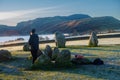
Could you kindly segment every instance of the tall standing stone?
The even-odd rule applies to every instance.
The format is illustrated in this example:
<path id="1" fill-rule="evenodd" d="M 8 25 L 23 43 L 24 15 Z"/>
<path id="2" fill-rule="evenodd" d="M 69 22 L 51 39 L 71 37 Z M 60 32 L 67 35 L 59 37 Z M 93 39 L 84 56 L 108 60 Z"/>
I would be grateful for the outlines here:
<path id="1" fill-rule="evenodd" d="M 57 47 L 60 48 L 65 48 L 65 46 L 66 42 L 65 37 L 62 33 L 58 32 L 56 32 L 55 35 L 55 42 Z"/>
<path id="2" fill-rule="evenodd" d="M 98 45 L 98 39 L 95 32 L 92 32 L 90 38 L 89 37 L 89 42 L 88 46 L 95 47 L 99 46 Z"/>

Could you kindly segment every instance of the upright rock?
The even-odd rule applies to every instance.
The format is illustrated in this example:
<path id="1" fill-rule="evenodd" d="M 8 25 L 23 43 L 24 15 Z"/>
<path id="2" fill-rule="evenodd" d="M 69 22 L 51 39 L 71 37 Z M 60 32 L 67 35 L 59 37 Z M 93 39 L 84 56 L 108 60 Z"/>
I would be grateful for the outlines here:
<path id="1" fill-rule="evenodd" d="M 7 50 L 0 50 L 0 61 L 10 60 L 12 57 L 11 53 Z"/>
<path id="2" fill-rule="evenodd" d="M 56 61 L 56 64 L 62 65 L 66 65 L 65 66 L 70 64 L 71 56 L 71 52 L 68 50 L 62 50 L 60 54 L 58 54 L 58 55 L 55 61 Z"/>
<path id="3" fill-rule="evenodd" d="M 30 51 L 30 46 L 27 42 L 25 45 L 24 43 L 23 50 L 24 51 Z"/>
<path id="4" fill-rule="evenodd" d="M 55 35 L 55 42 L 57 47 L 60 48 L 65 48 L 65 46 L 66 42 L 65 37 L 62 33 L 58 32 L 56 32 Z"/>
<path id="5" fill-rule="evenodd" d="M 44 52 L 48 57 L 52 58 L 52 48 L 48 45 L 46 45 L 46 47 L 44 51 Z"/>
<path id="6" fill-rule="evenodd" d="M 58 48 L 56 47 L 55 47 L 52 54 L 52 60 L 55 60 L 60 52 Z"/>
<path id="7" fill-rule="evenodd" d="M 95 32 L 92 32 L 90 38 L 89 37 L 89 42 L 88 46 L 95 47 L 99 46 L 98 45 L 98 39 Z"/>

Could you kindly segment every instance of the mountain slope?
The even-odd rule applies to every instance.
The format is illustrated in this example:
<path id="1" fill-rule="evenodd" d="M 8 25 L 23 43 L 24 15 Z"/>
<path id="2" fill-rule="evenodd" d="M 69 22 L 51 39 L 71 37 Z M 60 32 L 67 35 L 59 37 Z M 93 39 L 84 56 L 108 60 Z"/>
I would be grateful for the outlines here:
<path id="1" fill-rule="evenodd" d="M 50 29 L 54 28 L 52 27 L 60 23 L 67 21 L 76 20 L 80 20 L 86 18 L 92 18 L 90 16 L 82 14 L 73 14 L 75 15 L 65 16 L 58 16 L 52 17 L 38 18 L 37 19 L 24 22 L 18 23 L 17 28 L 19 28 L 19 33 L 24 34 L 22 35 L 26 34 L 30 33 L 28 32 L 33 28 L 35 28 L 40 31 L 38 31 L 39 34 L 44 33 L 50 33 L 52 32 L 48 31 L 49 27 Z"/>
<path id="2" fill-rule="evenodd" d="M 0 36 L 9 36 L 16 35 L 20 35 L 17 30 L 16 27 L 3 25 L 0 25 Z"/>
<path id="3" fill-rule="evenodd" d="M 5 35 L 29 35 L 29 33 L 33 27 L 34 28 L 36 29 L 38 34 L 47 34 L 56 33 L 54 32 L 59 31 L 65 33 L 74 33 L 72 32 L 76 31 L 80 33 L 88 33 L 92 31 L 102 32 L 104 31 L 115 30 L 120 29 L 120 20 L 115 19 L 115 18 L 110 16 L 98 17 L 91 17 L 87 15 L 81 14 L 74 14 L 76 15 L 64 16 L 59 16 L 51 17 L 39 18 L 32 20 L 18 23 L 16 27 L 9 27 L 4 25 L 0 25 L 0 36 Z"/>
<path id="4" fill-rule="evenodd" d="M 54 31 L 52 29 L 53 33 L 55 31 L 58 29 L 59 30 L 58 28 L 64 28 L 60 31 L 65 32 L 69 32 L 70 33 L 74 31 L 72 30 L 76 30 L 81 33 L 84 32 L 97 31 L 101 32 L 104 31 L 113 30 L 120 29 L 120 21 L 112 17 L 106 16 L 104 17 L 100 17 L 92 18 L 88 18 L 80 20 L 74 20 L 62 23 L 59 24 L 55 26 L 56 28 L 57 26 L 57 29 L 55 28 Z"/>

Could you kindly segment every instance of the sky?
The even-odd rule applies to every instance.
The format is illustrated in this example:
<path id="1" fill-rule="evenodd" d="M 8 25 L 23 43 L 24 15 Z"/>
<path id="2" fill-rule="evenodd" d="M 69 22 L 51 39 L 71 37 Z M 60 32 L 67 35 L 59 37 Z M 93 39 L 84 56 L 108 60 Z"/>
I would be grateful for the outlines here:
<path id="1" fill-rule="evenodd" d="M 22 21 L 26 21 L 31 20 L 37 18 L 44 17 L 61 16 L 66 16 L 74 14 L 87 14 L 93 17 L 110 16 L 112 16 L 120 20 L 120 0 L 0 0 L 0 24 L 4 25 L 15 26 L 20 22 Z"/>

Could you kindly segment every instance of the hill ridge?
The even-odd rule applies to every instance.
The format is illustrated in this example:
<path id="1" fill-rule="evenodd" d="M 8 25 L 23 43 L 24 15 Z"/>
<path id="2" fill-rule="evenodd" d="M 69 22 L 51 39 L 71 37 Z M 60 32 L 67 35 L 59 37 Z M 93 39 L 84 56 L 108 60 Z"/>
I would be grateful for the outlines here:
<path id="1" fill-rule="evenodd" d="M 51 34 L 57 32 L 55 31 L 59 31 L 65 33 L 73 33 L 75 31 L 81 34 L 86 34 L 92 31 L 102 32 L 112 30 L 120 29 L 120 20 L 117 19 L 111 16 L 94 17 L 88 16 L 90 15 L 82 14 L 72 14 L 74 15 L 64 16 L 57 16 L 51 17 L 37 18 L 33 20 L 24 21 L 17 24 L 16 27 L 11 27 L 4 25 L 0 25 L 0 36 L 4 36 L 8 35 L 6 36 L 13 35 L 29 35 L 29 31 L 30 32 L 32 28 L 35 28 L 36 29 L 38 34 Z"/>

